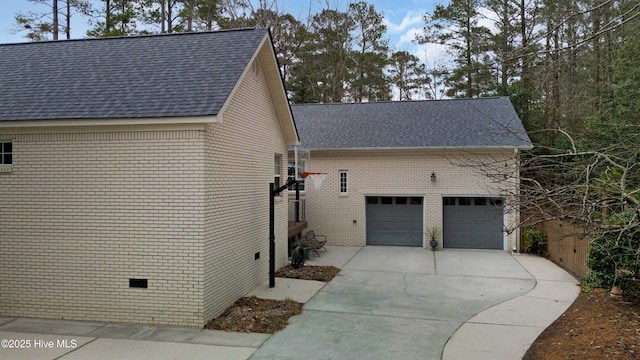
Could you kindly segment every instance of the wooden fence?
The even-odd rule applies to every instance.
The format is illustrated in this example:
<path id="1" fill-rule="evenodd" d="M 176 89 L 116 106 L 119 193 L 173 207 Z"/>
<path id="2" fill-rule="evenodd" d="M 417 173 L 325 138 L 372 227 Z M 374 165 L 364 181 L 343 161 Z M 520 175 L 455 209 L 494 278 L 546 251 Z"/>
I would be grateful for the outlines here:
<path id="1" fill-rule="evenodd" d="M 546 249 L 549 259 L 562 267 L 580 279 L 588 275 L 589 270 L 587 265 L 589 246 L 589 239 L 584 228 L 573 225 L 563 221 L 555 220 L 550 220 L 544 222 L 538 226 L 538 229 L 544 231 L 547 236 L 547 244 Z"/>

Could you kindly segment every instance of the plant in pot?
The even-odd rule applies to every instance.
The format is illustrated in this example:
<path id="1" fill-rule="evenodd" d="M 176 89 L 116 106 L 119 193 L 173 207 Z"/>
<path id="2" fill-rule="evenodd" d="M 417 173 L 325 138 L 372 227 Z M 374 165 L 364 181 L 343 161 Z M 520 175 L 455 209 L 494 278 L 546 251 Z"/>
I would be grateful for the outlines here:
<path id="1" fill-rule="evenodd" d="M 440 236 L 440 231 L 439 227 L 435 226 L 433 226 L 429 228 L 428 227 L 427 234 L 430 240 L 429 244 L 430 244 L 432 252 L 436 250 L 438 246 L 438 240 Z"/>
<path id="2" fill-rule="evenodd" d="M 306 260 L 310 259 L 311 245 L 306 237 L 302 237 L 296 242 L 293 243 L 294 247 L 299 246 L 303 249 L 304 253 L 304 259 Z"/>

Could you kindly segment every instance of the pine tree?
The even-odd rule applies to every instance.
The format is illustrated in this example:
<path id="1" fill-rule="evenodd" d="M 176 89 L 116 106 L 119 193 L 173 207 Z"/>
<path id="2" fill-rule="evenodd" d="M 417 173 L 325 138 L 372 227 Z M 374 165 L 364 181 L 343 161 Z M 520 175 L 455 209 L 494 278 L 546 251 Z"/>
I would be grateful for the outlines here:
<path id="1" fill-rule="evenodd" d="M 427 81 L 425 66 L 421 64 L 419 59 L 415 56 L 406 51 L 399 51 L 391 54 L 389 71 L 392 84 L 398 89 L 400 101 L 413 99 L 420 95 L 422 89 L 425 85 Z"/>
<path id="2" fill-rule="evenodd" d="M 25 13 L 19 13 L 14 16 L 15 23 L 21 30 L 26 29 L 28 31 L 25 37 L 33 41 L 40 41 L 52 39 L 58 41 L 60 32 L 63 31 L 67 40 L 71 38 L 71 18 L 77 14 L 86 15 L 90 12 L 90 2 L 87 0 L 27 0 L 34 4 L 39 4 L 50 9 L 45 11 L 32 11 Z"/>
<path id="3" fill-rule="evenodd" d="M 491 86 L 492 80 L 492 74 L 486 64 L 490 62 L 488 40 L 490 36 L 489 28 L 479 25 L 479 10 L 482 4 L 481 0 L 452 0 L 447 6 L 436 5 L 433 14 L 425 16 L 427 23 L 424 36 L 419 41 L 423 43 L 432 42 L 448 45 L 454 58 L 455 66 L 451 73 L 447 75 L 446 80 L 448 90 L 447 95 L 454 97 L 476 97 L 486 93 Z"/>
<path id="4" fill-rule="evenodd" d="M 383 16 L 375 10 L 373 5 L 362 2 L 349 4 L 348 15 L 354 25 L 354 47 L 351 53 L 353 66 L 350 70 L 350 74 L 347 86 L 352 100 L 356 102 L 383 100 L 389 100 L 391 92 L 388 79 L 385 73 L 385 68 L 388 63 L 388 40 L 385 36 L 386 27 L 383 23 Z"/>

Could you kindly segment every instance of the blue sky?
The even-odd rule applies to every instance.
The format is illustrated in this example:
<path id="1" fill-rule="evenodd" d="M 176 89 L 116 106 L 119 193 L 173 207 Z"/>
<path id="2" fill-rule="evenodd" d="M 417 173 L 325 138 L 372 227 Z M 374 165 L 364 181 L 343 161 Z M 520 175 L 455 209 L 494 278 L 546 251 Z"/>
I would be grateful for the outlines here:
<path id="1" fill-rule="evenodd" d="M 384 14 L 391 46 L 393 50 L 406 50 L 420 57 L 424 61 L 429 61 L 428 50 L 423 46 L 419 46 L 411 42 L 415 37 L 416 33 L 420 32 L 423 25 L 421 16 L 427 11 L 431 11 L 437 2 L 446 2 L 447 0 L 371 0 L 367 2 L 374 4 L 377 10 Z M 0 43 L 11 43 L 28 41 L 24 38 L 25 32 L 15 33 L 14 15 L 19 12 L 27 12 L 31 10 L 37 10 L 38 6 L 26 0 L 0 0 Z M 280 0 L 285 12 L 289 12 L 297 17 L 305 17 L 309 10 L 319 9 L 328 2 L 325 0 Z M 81 23 L 77 24 L 72 24 L 72 38 L 81 38 L 86 36 L 86 25 Z M 345 8 L 349 1 L 345 0 L 328 0 L 332 7 Z"/>

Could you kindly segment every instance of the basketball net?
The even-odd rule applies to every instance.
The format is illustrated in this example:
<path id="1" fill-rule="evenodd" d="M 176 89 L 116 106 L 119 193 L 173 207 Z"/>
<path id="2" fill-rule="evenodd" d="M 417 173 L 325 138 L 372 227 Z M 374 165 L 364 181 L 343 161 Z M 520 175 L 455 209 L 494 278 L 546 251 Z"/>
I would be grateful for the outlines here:
<path id="1" fill-rule="evenodd" d="M 316 190 L 320 188 L 327 174 L 326 173 L 314 172 L 303 172 L 301 176 L 304 180 L 308 177 L 309 177 L 313 180 L 314 184 L 314 189 L 317 189 Z"/>

